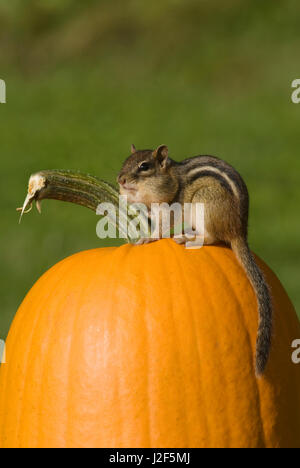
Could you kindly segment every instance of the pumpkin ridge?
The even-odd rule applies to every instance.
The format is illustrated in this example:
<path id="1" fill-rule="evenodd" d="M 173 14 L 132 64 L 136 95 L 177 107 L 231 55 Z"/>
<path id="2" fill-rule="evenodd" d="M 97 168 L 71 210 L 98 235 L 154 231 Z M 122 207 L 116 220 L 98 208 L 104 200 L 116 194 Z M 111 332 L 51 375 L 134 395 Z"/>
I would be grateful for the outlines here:
<path id="1" fill-rule="evenodd" d="M 191 303 L 189 296 L 186 291 L 187 291 L 186 284 L 186 270 L 184 265 L 182 265 L 182 259 L 186 253 L 183 246 L 178 245 L 174 242 L 170 240 L 169 244 L 174 253 L 174 259 L 180 270 L 177 270 L 181 272 L 182 287 L 181 291 L 185 296 L 185 300 L 189 305 L 189 313 L 191 321 L 194 325 L 194 327 L 191 327 L 194 338 L 196 343 L 197 365 L 199 377 L 198 382 L 200 388 L 203 388 L 202 382 L 202 378 L 203 374 L 200 362 L 201 362 L 200 358 L 199 349 L 199 341 L 195 331 L 196 329 L 195 324 L 195 320 Z M 208 434 L 210 433 L 208 421 L 206 415 L 206 411 L 204 411 L 205 419 L 205 427 Z M 192 444 L 190 443 L 186 446 L 191 448 Z M 180 251 L 180 257 L 176 254 Z M 206 406 L 205 401 L 203 404 L 204 408 Z M 208 435 L 208 439 L 210 440 L 210 435 Z M 187 406 L 185 400 L 185 407 Z M 189 436 L 187 440 L 190 440 Z M 186 401 L 186 395 L 185 398 Z"/>
<path id="2" fill-rule="evenodd" d="M 127 414 L 124 414 L 124 411 L 121 397 L 122 393 L 121 379 L 119 370 L 116 373 L 118 402 L 119 410 L 121 417 L 119 418 L 120 428 L 120 433 L 121 447 L 126 448 L 124 425 L 123 421 L 126 421 Z M 128 257 L 129 259 L 129 255 L 135 247 L 139 247 L 132 245 L 126 244 L 115 250 L 116 259 L 123 267 L 126 263 Z M 114 340 L 118 340 L 119 329 L 119 325 L 116 314 L 112 313 L 114 324 L 113 328 L 114 330 Z M 111 293 L 112 297 L 116 297 L 114 291 L 116 291 L 117 287 L 113 288 L 113 283 L 117 282 L 115 278 L 111 285 Z M 114 262 L 112 260 L 110 267 L 110 273 L 115 267 Z M 122 273 L 124 276 L 125 267 Z"/>
<path id="3" fill-rule="evenodd" d="M 73 368 L 71 365 L 72 359 L 74 355 L 73 351 L 76 347 L 76 343 L 74 343 L 76 336 L 76 327 L 77 321 L 79 314 L 80 308 L 77 306 L 81 303 L 80 299 L 83 295 L 83 290 L 78 292 L 78 296 L 76 298 L 76 310 L 72 318 L 71 333 L 70 332 L 71 339 L 69 345 L 67 360 L 66 369 L 68 370 L 67 375 L 65 386 L 66 393 L 67 397 L 66 412 L 65 439 L 71 441 L 73 438 L 71 432 L 71 428 L 72 418 L 70 417 L 72 401 L 72 391 L 71 387 L 72 383 L 72 372 Z M 72 271 L 68 268 L 65 272 L 64 277 L 68 276 L 68 273 Z M 85 266 L 81 263 L 82 270 Z M 40 439 L 38 444 L 41 444 L 42 439 Z M 69 265 L 72 266 L 72 264 Z M 78 274 L 78 272 L 75 273 Z"/>
<path id="4" fill-rule="evenodd" d="M 60 390 L 63 390 L 63 399 L 65 409 L 64 414 L 64 431 L 59 435 L 65 440 L 72 440 L 72 438 L 68 438 L 68 433 L 70 420 L 69 413 L 69 408 L 67 402 L 73 400 L 65 397 L 70 394 L 70 378 L 71 370 L 70 361 L 73 355 L 72 349 L 74 342 L 74 337 L 76 337 L 75 328 L 75 324 L 78 318 L 78 313 L 75 313 L 71 323 L 70 332 L 71 340 L 65 347 L 64 352 L 65 358 L 59 362 L 64 365 L 64 373 L 67 377 L 65 380 L 65 386 Z M 60 316 L 63 309 L 69 306 L 71 300 L 75 301 L 73 296 L 74 290 L 72 275 L 73 271 L 70 263 L 61 276 L 61 280 L 66 288 L 67 286 L 72 293 L 70 299 L 63 295 L 57 306 L 54 316 L 50 338 L 51 346 L 55 347 L 57 345 L 55 337 L 56 333 L 56 329 L 55 325 L 57 324 L 56 318 Z M 48 356 L 44 358 L 42 380 L 45 380 L 44 373 L 49 371 L 49 361 L 47 361 Z M 80 299 L 83 295 L 83 291 L 81 288 L 75 298 L 76 304 L 76 309 L 78 312 L 78 304 L 80 304 Z M 38 447 L 43 446 L 47 442 L 43 440 L 42 434 L 41 433 L 38 442 Z M 82 258 L 80 265 L 83 270 L 85 269 L 84 260 Z M 41 421 L 41 427 L 48 423 L 48 421 L 43 421 L 43 415 Z M 69 321 L 69 314 L 65 314 L 65 321 Z M 56 429 L 55 440 L 59 440 L 59 437 Z M 78 275 L 78 269 L 75 274 Z M 66 283 L 66 277 L 68 281 Z"/>
<path id="5" fill-rule="evenodd" d="M 8 385 L 8 377 L 9 369 L 7 369 L 7 363 L 5 364 L 6 368 L 4 368 L 4 364 L 0 364 L 0 374 L 2 382 L 2 388 L 0 394 L 0 414 L 2 422 L 0 426 L 0 448 L 4 448 L 4 439 L 5 437 L 4 432 L 8 415 L 4 413 L 3 409 L 4 407 L 4 403 L 6 399 L 5 397 Z M 10 357 L 13 356 L 13 352 L 17 353 L 15 344 L 16 344 L 18 338 L 17 333 L 9 333 L 6 344 L 6 361 L 8 361 L 8 351 Z M 13 321 L 16 322 L 16 316 Z M 4 383 L 3 380 L 3 374 L 4 376 Z M 9 352 L 11 348 L 12 352 Z"/>
<path id="6" fill-rule="evenodd" d="M 30 335 L 29 346 L 25 346 L 28 350 L 27 356 L 23 362 L 24 370 L 24 376 L 29 372 L 30 366 L 32 366 L 35 358 L 35 351 L 32 345 L 38 333 L 38 324 L 42 321 L 43 317 L 42 308 L 42 303 L 46 303 L 52 294 L 52 290 L 47 289 L 47 293 L 48 294 L 44 295 L 43 288 L 41 288 L 37 297 L 34 297 L 33 305 L 38 304 L 38 312 L 34 318 L 32 326 L 32 331 Z M 24 403 L 24 399 L 26 402 L 26 396 L 29 392 L 30 381 L 29 383 L 25 378 L 21 394 L 22 402 L 18 419 L 16 423 L 16 427 L 15 429 L 16 433 L 21 432 L 22 434 L 22 428 L 24 424 L 24 415 L 26 411 L 26 406 Z M 47 282 L 49 270 L 48 272 L 44 273 L 38 282 L 40 286 Z M 56 278 L 55 285 L 59 284 L 60 280 L 58 275 Z M 22 438 L 19 441 L 19 446 L 22 447 L 24 442 Z M 64 268 L 63 264 L 59 264 L 57 270 L 59 270 Z M 31 290 L 36 287 L 37 283 Z M 43 301 L 41 300 L 43 296 Z"/>
<path id="7" fill-rule="evenodd" d="M 146 386 L 145 384 L 146 392 L 145 390 L 146 397 L 145 399 L 147 403 L 147 408 L 146 412 L 147 416 L 147 423 L 144 425 L 148 428 L 147 432 L 148 446 L 150 447 L 152 446 L 151 423 L 151 413 L 150 409 L 151 403 L 150 380 L 149 376 L 151 375 L 150 370 L 150 361 L 147 353 L 151 354 L 151 337 L 149 337 L 149 332 L 147 320 L 145 314 L 141 314 L 145 327 L 145 331 L 144 335 L 146 352 L 144 352 L 145 359 L 146 373 L 145 371 Z M 147 295 L 143 295 L 143 304 L 145 305 L 144 310 L 148 310 L 148 306 Z M 143 272 L 142 285 L 145 281 L 145 270 L 143 267 L 142 272 Z M 145 264 L 145 261 L 142 263 Z"/>
<path id="8" fill-rule="evenodd" d="M 118 261 L 118 256 L 125 249 L 117 248 L 112 251 L 111 261 L 107 264 L 104 259 L 104 265 L 107 274 L 112 279 L 106 285 L 105 296 L 110 299 L 105 301 L 105 308 L 103 329 L 103 343 L 105 340 L 105 328 L 109 330 L 109 337 L 110 345 L 114 350 L 116 339 L 116 315 L 114 312 L 115 296 L 114 292 L 116 285 L 116 280 L 115 275 L 112 274 L 115 262 Z M 116 403 L 115 413 L 121 414 L 121 410 L 119 394 L 120 394 L 118 375 L 118 362 L 111 370 L 110 380 L 112 381 L 111 386 L 111 397 Z M 111 448 L 114 443 L 114 439 L 112 438 L 109 444 L 105 443 L 107 448 Z M 107 351 L 106 346 L 102 351 L 105 355 L 105 360 L 107 360 Z M 117 424 L 119 428 L 121 418 L 119 417 L 115 423 Z M 104 386 L 107 386 L 106 380 L 104 380 Z M 111 399 L 108 403 L 109 408 L 111 404 Z M 119 443 L 120 447 L 122 446 L 120 441 Z M 104 433 L 105 435 L 105 428 Z"/>
<path id="9" fill-rule="evenodd" d="M 201 354 L 199 349 L 200 343 L 198 335 L 196 332 L 197 329 L 196 324 L 194 308 L 191 301 L 189 296 L 186 291 L 187 291 L 186 284 L 187 284 L 186 279 L 185 269 L 179 262 L 177 255 L 177 251 L 180 251 L 181 257 L 187 253 L 183 250 L 184 246 L 177 245 L 176 243 L 171 241 L 172 242 L 171 247 L 174 252 L 174 257 L 176 261 L 180 268 L 183 284 L 182 292 L 184 290 L 185 297 L 189 305 L 190 315 L 192 321 L 194 325 L 192 328 L 192 331 L 195 338 L 196 344 L 196 348 L 198 359 L 199 379 L 199 385 L 202 390 L 203 388 L 203 369 L 201 365 L 201 357 L 200 359 Z M 209 423 L 208 418 L 206 415 L 206 411 L 204 411 L 205 419 L 205 427 L 207 432 L 208 444 L 211 447 L 211 436 Z M 207 408 L 207 402 L 205 398 L 203 398 L 203 404 L 204 408 Z M 205 393 L 203 391 L 203 396 Z"/>
<path id="10" fill-rule="evenodd" d="M 219 343 L 221 342 L 220 338 L 221 334 L 220 335 L 219 329 L 218 322 L 219 324 L 218 318 L 215 314 L 215 308 L 212 300 L 208 295 L 208 300 L 210 304 L 210 309 L 214 315 L 213 321 L 215 325 L 215 330 L 217 334 L 218 339 L 217 340 L 217 348 L 221 351 Z M 227 392 L 228 384 L 227 385 L 228 380 L 226 374 L 221 364 L 219 367 L 219 372 L 221 375 L 221 379 L 225 384 L 223 388 L 225 392 L 224 398 L 228 401 L 228 390 Z M 209 246 L 206 248 L 202 248 L 205 256 L 211 260 L 212 260 L 211 253 L 209 253 Z M 226 433 L 224 445 L 227 446 L 230 444 L 231 433 Z M 226 405 L 226 415 L 225 420 L 226 418 L 227 427 L 231 427 L 229 423 L 230 419 L 227 407 Z M 202 277 L 202 282 L 203 280 L 206 289 L 207 282 L 205 273 Z"/>
<path id="11" fill-rule="evenodd" d="M 114 292 L 116 280 L 114 275 L 112 273 L 116 259 L 119 261 L 119 257 L 124 258 L 126 257 L 128 252 L 128 248 L 127 244 L 126 244 L 112 251 L 112 255 L 111 262 L 107 266 L 106 272 L 109 277 L 113 278 L 107 286 L 106 293 L 107 297 L 112 298 L 110 306 L 106 305 L 106 316 L 108 316 L 110 320 L 109 324 L 110 324 L 109 328 L 110 330 L 111 342 L 115 345 L 117 340 L 118 328 L 117 316 L 114 312 L 113 307 L 115 296 Z M 122 422 L 122 405 L 120 395 L 121 394 L 120 387 L 120 381 L 119 372 L 117 367 L 119 367 L 119 361 L 115 367 L 114 366 L 113 372 L 114 388 L 113 386 L 115 400 L 117 403 L 116 413 L 120 413 L 121 417 L 119 417 L 117 422 L 120 433 L 120 443 L 119 441 L 120 448 L 125 446 L 123 444 L 124 432 Z M 114 443 L 113 439 L 109 445 L 110 449 Z M 124 262 L 121 262 L 122 267 Z"/>
<path id="12" fill-rule="evenodd" d="M 83 305 L 84 301 L 85 288 L 83 287 L 76 290 L 75 286 L 71 283 L 74 281 L 74 272 L 77 283 L 79 281 L 80 276 L 87 266 L 92 266 L 90 261 L 92 253 L 96 255 L 93 263 L 98 262 L 101 258 L 99 249 L 93 249 L 78 253 L 71 257 L 77 257 L 76 261 L 78 261 L 77 266 L 75 271 L 72 261 L 65 263 L 65 271 L 62 272 L 60 276 L 60 282 L 62 282 L 67 290 L 71 291 L 71 299 L 64 297 L 60 300 L 57 309 L 60 314 L 64 304 L 66 308 L 70 304 L 70 300 L 75 300 L 76 310 L 72 317 L 72 322 L 70 326 L 71 331 L 69 335 L 71 338 L 67 351 L 66 359 L 64 362 L 64 367 L 66 370 L 66 376 L 63 400 L 66 400 L 65 425 L 63 435 L 63 441 L 73 441 L 72 426 L 72 417 L 70 417 L 74 396 L 74 394 L 76 399 L 76 391 L 74 393 L 71 387 L 72 379 L 72 371 L 74 367 L 71 364 L 75 354 L 72 350 L 76 350 L 76 342 L 77 332 L 76 334 L 77 327 L 76 325 L 81 308 L 79 306 Z M 39 434 L 38 446 L 44 446 L 43 433 Z M 43 368 L 43 372 L 48 372 L 45 358 Z M 56 433 L 55 435 L 55 440 L 59 440 Z M 41 424 L 43 428 L 43 421 L 41 418 Z M 55 341 L 51 341 L 52 347 Z M 74 298 L 72 294 L 76 294 Z M 66 314 L 66 318 L 68 318 L 68 314 Z M 47 424 L 48 420 L 44 423 Z"/>
<path id="13" fill-rule="evenodd" d="M 47 336 L 51 345 L 49 348 L 48 356 L 51 351 L 51 347 L 54 346 L 55 340 L 53 342 L 52 336 L 52 332 L 55 336 L 56 330 L 55 326 L 57 317 L 61 312 L 62 304 L 67 305 L 69 301 L 63 296 L 60 300 L 56 306 L 52 322 L 49 330 L 47 329 Z M 72 262 L 69 263 L 63 263 L 64 267 L 65 265 L 64 271 L 60 271 L 57 276 L 59 277 L 59 284 L 63 283 L 65 288 L 69 284 L 72 291 L 72 283 L 73 281 L 72 276 L 73 270 L 72 266 Z M 42 382 L 45 382 L 45 375 L 48 371 L 47 360 L 48 355 L 44 355 L 41 367 L 42 367 Z M 37 444 L 38 447 L 45 446 L 43 445 L 48 443 L 44 441 L 43 431 L 40 431 L 38 435 Z M 66 435 L 68 431 L 68 425 L 69 419 L 68 408 L 66 404 L 65 423 L 66 421 L 64 438 L 66 439 Z M 44 427 L 45 424 L 48 424 L 48 421 L 43 422 L 44 416 L 41 410 L 39 414 L 40 427 Z M 43 386 L 41 386 L 41 395 L 39 399 L 40 403 L 40 408 L 42 408 L 43 400 L 42 396 L 43 394 Z M 69 385 L 70 380 L 69 375 L 65 383 L 66 393 L 68 393 L 67 389 Z M 70 358 L 72 354 L 71 351 L 72 343 L 70 343 L 68 351 L 68 358 Z M 54 283 L 52 286 L 51 292 L 55 294 L 56 287 Z M 73 325 L 75 322 L 77 317 L 76 313 L 73 318 Z M 69 361 L 67 361 L 66 369 L 70 369 Z M 72 338 L 74 337 L 74 333 L 71 333 Z M 76 299 L 76 303 L 78 303 L 78 296 Z M 57 439 L 57 432 L 55 435 L 55 439 Z M 74 255 L 80 255 L 80 252 Z M 82 290 L 80 294 L 82 296 Z M 82 262 L 81 267 L 83 268 Z"/>
<path id="14" fill-rule="evenodd" d="M 179 342 L 178 334 L 175 317 L 174 316 L 174 312 L 173 301 L 170 301 L 171 308 L 171 312 L 170 316 L 171 316 L 175 339 L 176 353 L 176 359 L 178 363 L 179 372 L 181 376 L 183 376 L 182 363 L 181 364 L 180 354 L 178 346 L 179 345 L 178 340 Z M 162 262 L 164 270 L 168 283 L 168 288 L 172 291 L 174 290 L 173 285 L 172 278 L 168 274 L 166 267 L 169 261 L 169 257 L 167 255 L 167 262 L 164 261 Z M 190 441 L 189 430 L 188 425 L 185 419 L 183 418 L 184 423 L 184 427 L 182 429 L 185 435 L 185 438 L 187 442 L 186 446 L 190 448 Z M 183 394 L 182 402 L 183 400 L 184 411 L 186 414 L 187 408 L 186 395 L 185 386 L 182 390 Z M 177 264 L 179 264 L 178 258 L 175 252 L 174 254 L 174 258 Z M 166 249 L 163 249 L 163 254 L 166 259 Z M 183 272 L 183 269 L 179 270 Z M 170 245 L 169 243 L 166 245 Z M 173 293 L 172 296 L 173 298 Z"/>
<path id="15" fill-rule="evenodd" d="M 32 366 L 35 358 L 35 351 L 32 346 L 33 343 L 38 333 L 38 324 L 42 321 L 43 317 L 42 311 L 43 303 L 47 302 L 48 298 L 52 295 L 52 290 L 47 289 L 47 295 L 44 296 L 43 290 L 41 287 L 39 294 L 35 297 L 32 305 L 38 304 L 38 312 L 35 316 L 32 324 L 29 343 L 29 346 L 25 346 L 28 350 L 27 356 L 23 362 L 24 370 L 24 375 L 26 375 L 29 370 L 30 366 Z M 26 402 L 26 395 L 28 394 L 29 390 L 30 383 L 25 378 L 23 385 L 22 392 L 20 392 L 22 400 L 22 404 L 20 408 L 20 411 L 15 430 L 22 432 L 22 427 L 24 423 L 24 415 L 26 411 L 26 406 L 24 403 L 24 399 Z M 45 272 L 38 282 L 40 286 L 46 283 L 48 276 L 48 272 Z M 21 438 L 19 441 L 19 447 L 23 446 L 24 441 Z M 60 282 L 59 277 L 58 276 L 55 283 L 56 285 Z M 62 265 L 58 265 L 58 270 L 64 267 Z M 31 290 L 36 287 L 36 284 Z M 41 300 L 43 296 L 43 301 Z"/>
<path id="16" fill-rule="evenodd" d="M 44 355 L 41 364 L 42 371 L 41 386 L 39 401 L 39 405 L 38 418 L 40 427 L 44 427 L 43 420 L 43 410 L 42 412 L 43 404 L 43 396 L 44 392 L 43 391 L 45 384 L 46 371 L 49 369 L 47 364 L 49 361 L 49 357 L 52 351 L 52 346 L 49 346 L 50 343 L 53 343 L 53 339 L 52 335 L 56 333 L 56 328 L 55 326 L 57 322 L 57 317 L 60 313 L 60 309 L 59 305 L 62 303 L 62 298 L 55 309 L 50 326 L 47 327 L 47 333 L 46 337 L 43 341 L 44 343 L 47 337 L 48 347 L 48 351 Z M 40 447 L 43 441 L 43 435 L 42 431 L 40 431 L 36 440 L 37 446 Z M 64 285 L 67 277 L 68 279 L 70 269 L 66 268 L 64 274 Z M 61 282 L 61 275 L 57 274 L 59 285 Z M 54 284 L 51 287 L 51 295 L 55 289 Z"/>
<path id="17" fill-rule="evenodd" d="M 139 296 L 139 300 L 142 306 L 143 313 L 139 314 L 140 321 L 144 324 L 143 335 L 144 346 L 142 350 L 144 363 L 146 370 L 143 374 L 145 381 L 145 389 L 143 397 L 145 402 L 145 410 L 142 415 L 146 415 L 147 421 L 142 427 L 143 434 L 146 434 L 147 441 L 144 448 L 151 447 L 152 436 L 151 435 L 151 419 L 150 417 L 151 413 L 150 409 L 151 403 L 151 397 L 149 377 L 150 371 L 149 354 L 151 354 L 151 340 L 149 339 L 149 335 L 147 318 L 145 313 L 148 309 L 147 300 L 147 291 Z M 130 273 L 132 269 L 130 259 L 127 254 L 131 253 L 135 255 L 138 252 L 134 249 L 139 249 L 139 255 L 145 259 L 143 246 L 127 245 L 126 252 L 124 248 L 125 246 L 121 246 L 119 252 L 125 252 L 125 255 L 121 261 L 121 263 L 124 267 L 123 275 L 127 276 L 128 272 Z M 147 264 L 144 259 L 141 264 L 145 267 L 139 269 L 137 273 L 142 278 L 139 278 L 139 282 L 143 285 L 147 284 L 145 277 L 145 270 Z M 128 289 L 130 294 L 132 294 L 131 288 L 131 284 L 129 284 Z M 121 399 L 119 398 L 121 407 Z M 126 447 L 125 442 L 123 447 Z M 129 260 L 127 262 L 124 258 Z M 115 288 L 117 290 L 117 283 Z M 122 419 L 126 419 L 126 416 Z"/>
<path id="18" fill-rule="evenodd" d="M 17 343 L 18 339 L 18 335 L 16 332 L 11 338 L 9 334 L 8 336 L 7 343 L 7 360 L 13 358 L 17 347 L 14 345 Z M 9 370 L 3 368 L 3 366 L 0 366 L 1 371 L 5 376 L 5 391 L 7 387 L 9 380 Z M 19 413 L 16 424 L 16 428 L 19 427 L 20 423 L 21 416 L 22 410 L 22 405 L 19 409 Z M 9 416 L 4 414 L 4 420 L 1 429 L 2 435 L 7 422 L 7 417 Z M 22 394 L 24 394 L 24 389 L 26 382 L 24 381 L 23 383 Z M 16 323 L 19 317 L 15 317 L 14 320 Z M 34 327 L 32 327 L 32 335 L 34 332 Z M 27 361 L 24 362 L 28 362 L 28 355 L 27 357 Z M 38 316 L 37 315 L 36 320 L 38 320 Z M 3 395 L 5 395 L 5 393 L 3 390 Z M 3 401 L 5 401 L 5 399 L 3 396 Z M 4 443 L 4 438 L 3 441 Z"/>
<path id="19" fill-rule="evenodd" d="M 156 429 L 155 424 L 153 428 L 153 422 L 151 419 L 151 402 L 153 401 L 152 397 L 151 386 L 153 386 L 152 378 L 153 372 L 149 370 L 153 370 L 153 367 L 149 358 L 152 354 L 153 348 L 153 342 L 149 328 L 149 318 L 144 314 L 142 314 L 144 318 L 144 322 L 146 326 L 145 337 L 146 335 L 147 350 L 146 355 L 148 370 L 149 372 L 147 376 L 147 400 L 148 404 L 147 407 L 148 411 L 149 433 L 149 440 L 150 444 L 149 447 L 153 447 L 155 439 L 153 434 Z M 147 276 L 145 272 L 148 266 L 145 259 L 146 255 L 148 249 L 156 249 L 156 242 L 150 244 L 146 244 L 142 246 L 138 246 L 135 248 L 141 248 L 143 253 L 143 264 L 144 268 L 142 268 L 143 272 L 143 277 L 144 281 Z M 143 294 L 143 303 L 146 305 L 145 310 L 151 310 L 150 297 L 146 292 L 146 298 Z M 153 255 L 153 261 L 156 257 L 156 253 L 154 253 L 155 257 Z"/>
<path id="20" fill-rule="evenodd" d="M 223 269 L 219 263 L 215 259 L 213 255 L 211 255 L 211 259 L 219 270 L 222 272 L 225 281 L 228 286 L 232 292 L 234 297 L 236 301 L 239 306 L 239 310 L 242 311 L 243 309 L 241 302 L 238 296 L 235 291 L 235 289 L 232 284 L 228 279 Z M 259 409 L 260 418 L 259 418 L 261 425 L 261 434 L 263 441 L 263 445 L 265 448 L 266 444 L 265 431 L 262 422 L 261 399 L 260 393 L 258 388 L 256 384 L 255 389 L 256 398 L 255 399 L 258 405 Z M 239 314 L 243 322 L 244 328 L 247 332 L 247 341 L 249 345 L 249 349 L 252 349 L 251 340 L 250 334 L 245 320 L 244 314 L 242 312 Z M 232 255 L 228 256 L 228 257 L 232 263 L 236 263 L 240 266 L 242 273 L 246 276 L 245 272 L 239 264 Z M 251 283 L 249 282 L 252 289 L 253 289 Z"/>
<path id="21" fill-rule="evenodd" d="M 122 281 L 123 276 L 126 277 L 126 263 L 133 246 L 128 244 L 126 244 L 114 249 L 109 263 L 104 260 L 104 266 L 107 277 L 111 279 L 107 285 L 106 283 L 105 296 L 110 300 L 105 302 L 105 316 L 107 321 L 105 325 L 109 331 L 110 341 L 113 348 L 117 348 L 118 338 L 118 334 L 120 333 L 118 317 L 115 311 L 115 304 L 120 302 L 119 293 L 117 293 L 119 284 L 119 281 Z M 120 440 L 119 444 L 121 448 L 125 447 L 123 440 L 124 440 L 124 427 L 123 420 L 126 420 L 126 414 L 124 415 L 123 405 L 121 397 L 121 388 L 120 365 L 119 359 L 118 359 L 112 369 L 113 393 L 113 399 L 116 403 L 115 413 L 119 415 L 115 420 L 120 436 Z M 119 277 L 116 276 L 114 271 L 116 264 L 120 264 L 122 270 Z M 115 445 L 114 435 L 107 446 L 111 448 Z M 126 303 L 124 307 L 128 307 Z"/>

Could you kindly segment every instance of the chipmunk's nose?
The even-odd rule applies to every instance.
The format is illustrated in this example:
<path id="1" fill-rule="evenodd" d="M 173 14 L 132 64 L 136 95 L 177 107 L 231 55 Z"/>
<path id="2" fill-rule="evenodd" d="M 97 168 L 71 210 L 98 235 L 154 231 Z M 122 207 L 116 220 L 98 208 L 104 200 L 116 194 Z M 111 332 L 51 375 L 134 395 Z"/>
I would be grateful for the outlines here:
<path id="1" fill-rule="evenodd" d="M 125 185 L 126 183 L 126 178 L 125 176 L 121 174 L 121 175 L 118 176 L 117 181 L 120 185 Z"/>

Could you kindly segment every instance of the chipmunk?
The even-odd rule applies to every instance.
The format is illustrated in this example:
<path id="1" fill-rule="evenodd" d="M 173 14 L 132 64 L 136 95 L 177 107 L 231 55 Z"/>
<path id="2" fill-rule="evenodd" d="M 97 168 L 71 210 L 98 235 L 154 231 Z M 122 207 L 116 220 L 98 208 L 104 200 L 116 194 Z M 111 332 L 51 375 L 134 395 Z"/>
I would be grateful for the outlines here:
<path id="1" fill-rule="evenodd" d="M 272 329 L 272 304 L 268 286 L 261 271 L 257 265 L 249 248 L 247 239 L 249 200 L 248 191 L 245 183 L 239 173 L 231 166 L 224 161 L 214 156 L 197 156 L 177 162 L 169 157 L 167 146 L 161 145 L 155 150 L 145 150 L 139 151 L 132 145 L 131 154 L 125 161 L 117 179 L 120 187 L 120 194 L 128 196 L 128 203 L 142 203 L 149 207 L 153 203 L 203 203 L 205 208 L 205 226 L 204 245 L 219 243 L 224 243 L 232 249 L 243 268 L 256 294 L 258 306 L 259 321 L 256 346 L 256 376 L 262 375 L 265 369 L 270 352 Z"/>

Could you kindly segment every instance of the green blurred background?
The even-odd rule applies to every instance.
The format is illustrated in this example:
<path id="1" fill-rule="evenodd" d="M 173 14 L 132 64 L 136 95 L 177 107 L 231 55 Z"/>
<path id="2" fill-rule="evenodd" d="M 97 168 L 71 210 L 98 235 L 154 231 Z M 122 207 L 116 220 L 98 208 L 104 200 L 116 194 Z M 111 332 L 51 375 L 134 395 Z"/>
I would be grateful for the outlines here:
<path id="1" fill-rule="evenodd" d="M 140 148 L 151 147 L 164 143 L 169 145 L 172 157 L 179 160 L 192 155 L 207 153 L 220 156 L 235 166 L 247 182 L 250 193 L 250 245 L 275 271 L 287 290 L 299 313 L 300 309 L 299 267 L 300 251 L 300 222 L 299 218 L 300 190 L 299 177 L 300 107 L 291 102 L 291 81 L 300 77 L 299 62 L 299 2 L 295 0 L 260 1 L 164 0 L 157 2 L 143 2 L 139 0 L 0 0 L 0 77 L 7 83 L 7 104 L 0 104 L 1 206 L 1 292 L 0 337 L 5 337 L 12 319 L 25 294 L 43 272 L 62 258 L 78 251 L 112 243 L 100 241 L 96 236 L 96 215 L 84 208 L 52 201 L 44 202 L 42 216 L 35 211 L 25 217 L 20 227 L 15 209 L 23 203 L 30 174 L 42 169 L 59 168 L 77 169 L 114 181 L 123 159 L 128 155 L 131 142 Z"/>

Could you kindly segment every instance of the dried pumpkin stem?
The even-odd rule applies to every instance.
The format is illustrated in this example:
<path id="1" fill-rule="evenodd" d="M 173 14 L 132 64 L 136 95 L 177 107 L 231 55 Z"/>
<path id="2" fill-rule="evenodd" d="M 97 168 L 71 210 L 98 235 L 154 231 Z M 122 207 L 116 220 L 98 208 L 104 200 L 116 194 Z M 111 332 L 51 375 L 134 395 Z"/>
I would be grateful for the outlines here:
<path id="1" fill-rule="evenodd" d="M 119 194 L 116 188 L 111 184 L 91 175 L 67 170 L 45 170 L 32 175 L 29 180 L 28 193 L 22 208 L 17 209 L 21 211 L 20 222 L 23 215 L 31 210 L 33 202 L 35 201 L 38 211 L 41 212 L 40 204 L 43 199 L 53 199 L 77 204 L 88 208 L 96 212 L 98 205 L 105 202 L 114 204 L 120 217 L 119 206 Z M 128 206 L 126 210 L 125 216 L 131 219 L 137 215 L 137 211 L 132 207 Z M 124 234 L 129 242 L 136 242 L 137 239 L 133 239 L 126 233 L 121 232 L 122 228 L 117 221 L 117 227 L 124 238 Z M 143 232 L 147 232 L 148 223 L 148 219 L 144 218 L 144 223 Z"/>
<path id="2" fill-rule="evenodd" d="M 40 172 L 31 176 L 29 182 L 28 194 L 22 209 L 22 215 L 28 207 L 29 208 L 33 201 L 39 202 L 45 199 L 52 199 L 75 203 L 96 211 L 98 205 L 102 202 L 110 202 L 118 206 L 118 191 L 111 185 L 94 176 L 77 172 L 57 170 L 50 170 Z"/>

